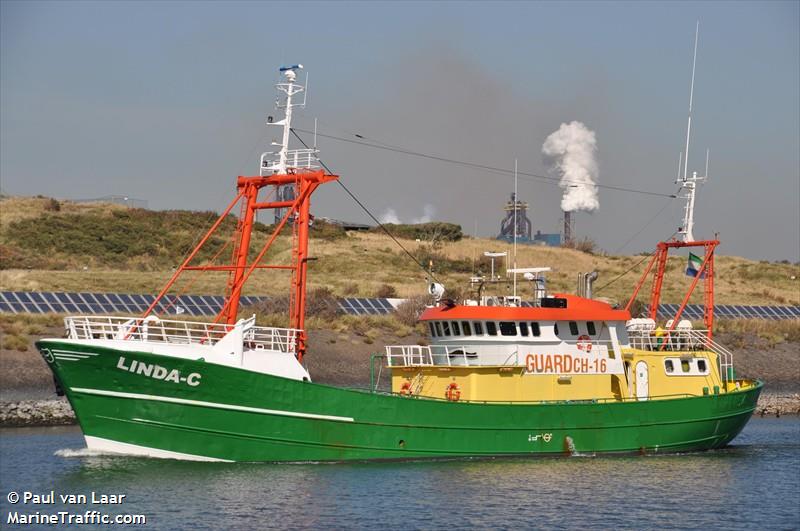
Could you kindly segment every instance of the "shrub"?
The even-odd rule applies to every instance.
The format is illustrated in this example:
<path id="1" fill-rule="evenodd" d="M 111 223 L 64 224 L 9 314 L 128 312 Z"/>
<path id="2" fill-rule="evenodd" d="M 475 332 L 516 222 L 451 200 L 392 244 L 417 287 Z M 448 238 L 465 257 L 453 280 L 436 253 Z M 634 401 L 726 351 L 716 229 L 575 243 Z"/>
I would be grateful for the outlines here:
<path id="1" fill-rule="evenodd" d="M 585 237 L 579 240 L 574 240 L 570 242 L 565 242 L 562 247 L 570 248 L 589 254 L 596 254 L 598 251 L 597 244 L 591 238 Z"/>
<path id="2" fill-rule="evenodd" d="M 396 288 L 392 285 L 388 284 L 383 284 L 377 289 L 375 296 L 378 298 L 397 298 L 397 292 Z"/>
<path id="3" fill-rule="evenodd" d="M 430 297 L 426 296 L 416 296 L 408 299 L 399 305 L 396 311 L 396 316 L 397 320 L 406 325 L 411 327 L 415 326 L 422 312 L 423 312 L 430 300 Z"/>
<path id="4" fill-rule="evenodd" d="M 347 236 L 345 229 L 341 226 L 318 219 L 313 222 L 309 234 L 311 238 L 315 238 L 330 241 L 346 238 Z"/>
<path id="5" fill-rule="evenodd" d="M 416 239 L 432 243 L 444 241 L 458 241 L 463 238 L 463 234 L 461 226 L 456 224 L 441 222 L 428 222 L 430 223 L 412 224 L 394 224 L 390 223 L 382 225 L 394 236 L 399 238 Z M 370 230 L 376 232 L 384 232 L 380 227 L 375 227 Z"/>

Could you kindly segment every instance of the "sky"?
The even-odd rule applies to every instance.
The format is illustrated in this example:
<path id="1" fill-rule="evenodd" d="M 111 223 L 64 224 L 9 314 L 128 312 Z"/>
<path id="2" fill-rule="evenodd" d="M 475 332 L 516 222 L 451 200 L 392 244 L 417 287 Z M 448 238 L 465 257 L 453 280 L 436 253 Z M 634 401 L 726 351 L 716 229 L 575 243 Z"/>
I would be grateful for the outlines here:
<path id="1" fill-rule="evenodd" d="M 600 187 L 598 210 L 575 214 L 575 232 L 610 253 L 632 254 L 652 250 L 656 242 L 673 234 L 680 224 L 684 201 L 662 196 L 677 192 L 678 159 L 685 140 L 695 23 L 700 21 L 689 168 L 704 174 L 706 148 L 710 151 L 709 178 L 696 195 L 695 238 L 720 237 L 719 253 L 761 260 L 800 260 L 800 2 L 215 2 L 0 2 L 0 187 L 5 194 L 81 199 L 120 195 L 143 199 L 154 209 L 222 210 L 233 196 L 236 175 L 257 175 L 259 156 L 278 135 L 265 127 L 265 116 L 272 115 L 279 65 L 302 63 L 309 75 L 308 106 L 297 114 L 295 126 L 329 135 L 399 148 L 510 170 L 516 159 L 520 172 L 553 176 L 541 149 L 546 138 L 563 124 L 578 120 L 595 133 L 599 184 L 651 192 L 647 195 Z M 509 175 L 318 137 L 321 158 L 374 214 L 408 222 L 429 218 L 461 224 L 467 234 L 496 236 L 514 183 Z M 562 189 L 552 182 L 522 177 L 518 183 L 520 199 L 527 201 L 534 231 L 560 232 Z M 370 220 L 337 185 L 327 185 L 314 194 L 313 214 L 362 223 Z"/>

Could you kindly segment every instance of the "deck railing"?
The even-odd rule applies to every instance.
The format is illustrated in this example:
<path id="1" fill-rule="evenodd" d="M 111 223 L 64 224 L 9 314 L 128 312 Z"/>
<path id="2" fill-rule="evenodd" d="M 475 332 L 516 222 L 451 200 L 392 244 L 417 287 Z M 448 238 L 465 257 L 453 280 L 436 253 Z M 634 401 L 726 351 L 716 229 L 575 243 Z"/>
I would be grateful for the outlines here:
<path id="1" fill-rule="evenodd" d="M 155 319 L 151 318 L 99 316 L 71 316 L 64 319 L 68 339 L 94 339 L 117 340 L 179 344 L 193 344 L 213 346 L 234 329 L 234 325 L 227 324 Z M 299 330 L 295 329 L 250 326 L 243 330 L 243 342 L 246 347 L 258 350 L 276 351 L 294 354 Z"/>
<path id="2" fill-rule="evenodd" d="M 473 366 L 486 365 L 485 358 L 483 363 L 478 363 L 481 349 L 485 349 L 487 345 L 475 344 L 469 345 L 395 345 L 386 347 L 386 357 L 388 366 Z M 514 344 L 516 350 L 512 352 L 501 362 L 491 364 L 495 366 L 522 366 L 525 362 L 525 356 L 536 348 L 529 344 Z M 563 344 L 584 349 L 602 347 L 607 348 L 609 352 L 613 352 L 613 343 L 609 340 L 591 340 L 590 342 L 574 341 L 567 341 L 543 345 L 549 348 L 559 344 Z"/>
<path id="3" fill-rule="evenodd" d="M 639 330 L 628 330 L 628 337 L 632 348 L 643 350 L 669 352 L 711 351 L 719 356 L 720 377 L 723 383 L 734 379 L 733 364 L 733 355 L 728 349 L 708 337 L 708 330 L 692 329 L 676 329 L 671 331 Z"/>

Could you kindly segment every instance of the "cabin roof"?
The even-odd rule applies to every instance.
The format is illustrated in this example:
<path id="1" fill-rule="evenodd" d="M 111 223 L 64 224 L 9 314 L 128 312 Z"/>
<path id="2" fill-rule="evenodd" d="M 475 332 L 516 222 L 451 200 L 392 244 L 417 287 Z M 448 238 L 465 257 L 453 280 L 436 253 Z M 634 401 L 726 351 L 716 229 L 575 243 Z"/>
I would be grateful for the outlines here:
<path id="1" fill-rule="evenodd" d="M 555 294 L 555 297 L 567 299 L 567 308 L 481 306 L 470 306 L 458 305 L 450 307 L 440 306 L 426 309 L 421 315 L 420 320 L 425 321 L 455 319 L 478 320 L 570 321 L 628 321 L 631 317 L 629 311 L 625 310 L 613 309 L 608 303 L 567 294 Z"/>

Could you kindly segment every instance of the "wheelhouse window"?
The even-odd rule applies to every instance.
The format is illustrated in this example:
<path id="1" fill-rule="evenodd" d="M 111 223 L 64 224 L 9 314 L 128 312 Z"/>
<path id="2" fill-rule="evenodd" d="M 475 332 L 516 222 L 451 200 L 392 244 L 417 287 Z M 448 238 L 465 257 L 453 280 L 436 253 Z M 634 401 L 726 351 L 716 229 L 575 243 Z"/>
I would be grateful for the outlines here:
<path id="1" fill-rule="evenodd" d="M 520 321 L 519 326 L 520 335 L 523 336 L 527 337 L 529 334 L 528 324 L 525 322 L 521 322 Z"/>
<path id="2" fill-rule="evenodd" d="M 440 337 L 444 334 L 442 334 L 442 330 L 441 323 L 437 321 L 435 323 L 434 321 L 436 332 L 435 336 Z"/>
<path id="3" fill-rule="evenodd" d="M 500 331 L 503 336 L 516 336 L 517 332 L 516 323 L 514 322 L 500 322 Z"/>
<path id="4" fill-rule="evenodd" d="M 443 321 L 442 324 L 443 332 L 445 336 L 449 336 L 451 335 L 450 326 L 449 322 L 447 321 Z"/>
<path id="5" fill-rule="evenodd" d="M 459 324 L 457 321 L 453 321 L 452 323 L 451 321 L 451 327 L 452 333 L 455 337 L 461 335 L 460 330 Z"/>
<path id="6" fill-rule="evenodd" d="M 470 324 L 468 321 L 462 321 L 461 324 L 462 331 L 463 335 L 467 336 L 472 335 Z"/>
<path id="7" fill-rule="evenodd" d="M 475 335 L 483 335 L 483 330 L 482 323 L 477 321 L 473 323 L 473 327 Z"/>
<path id="8" fill-rule="evenodd" d="M 586 325 L 588 334 L 592 336 L 596 335 L 596 330 L 595 323 L 592 321 L 587 321 Z"/>
<path id="9" fill-rule="evenodd" d="M 492 336 L 496 336 L 497 334 L 497 330 L 496 323 L 492 321 L 488 321 L 487 323 L 486 321 L 486 328 L 488 335 Z"/>
<path id="10" fill-rule="evenodd" d="M 709 368 L 708 360 L 703 358 L 686 358 L 682 359 L 677 357 L 673 357 L 664 359 L 665 373 L 670 376 L 682 377 L 701 376 L 706 376 L 710 373 Z"/>
<path id="11" fill-rule="evenodd" d="M 570 334 L 573 336 L 577 336 L 579 335 L 579 331 L 577 322 L 573 321 L 570 321 L 569 324 Z"/>
<path id="12" fill-rule="evenodd" d="M 431 336 L 434 337 L 436 336 L 436 332 L 435 327 L 433 322 L 430 322 L 428 323 L 429 327 Z"/>

